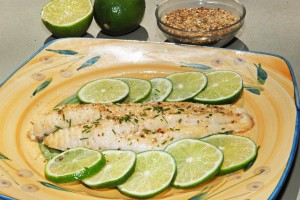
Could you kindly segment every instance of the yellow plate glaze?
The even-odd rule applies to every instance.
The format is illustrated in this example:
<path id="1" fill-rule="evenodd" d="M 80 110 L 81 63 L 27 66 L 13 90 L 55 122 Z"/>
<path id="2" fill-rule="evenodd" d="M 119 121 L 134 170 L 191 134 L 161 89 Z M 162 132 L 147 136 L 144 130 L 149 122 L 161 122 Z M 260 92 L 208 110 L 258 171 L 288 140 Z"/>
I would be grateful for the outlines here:
<path id="1" fill-rule="evenodd" d="M 31 141 L 27 136 L 27 132 L 31 127 L 31 121 L 41 113 L 49 111 L 59 102 L 74 93 L 84 84 L 92 80 L 105 77 L 139 77 L 143 78 L 162 77 L 174 72 L 200 70 L 204 72 L 223 69 L 234 70 L 243 76 L 245 88 L 242 98 L 236 103 L 248 110 L 254 120 L 255 124 L 253 129 L 243 134 L 252 138 L 260 148 L 256 162 L 251 167 L 226 176 L 216 177 L 212 180 L 193 189 L 177 189 L 171 188 L 153 199 L 188 199 L 197 195 L 198 199 L 266 199 L 277 195 L 287 175 L 295 155 L 299 128 L 297 121 L 299 104 L 297 95 L 297 89 L 291 68 L 283 58 L 277 56 L 251 52 L 246 52 L 221 49 L 159 43 L 112 40 L 88 39 L 64 39 L 55 41 L 43 47 L 1 85 L 0 92 L 0 156 L 0 193 L 4 196 L 19 199 L 73 199 L 130 199 L 114 189 L 106 189 L 96 190 L 88 188 L 79 183 L 65 184 L 54 184 L 45 179 L 43 172 L 45 161 L 40 152 L 36 141 Z"/>

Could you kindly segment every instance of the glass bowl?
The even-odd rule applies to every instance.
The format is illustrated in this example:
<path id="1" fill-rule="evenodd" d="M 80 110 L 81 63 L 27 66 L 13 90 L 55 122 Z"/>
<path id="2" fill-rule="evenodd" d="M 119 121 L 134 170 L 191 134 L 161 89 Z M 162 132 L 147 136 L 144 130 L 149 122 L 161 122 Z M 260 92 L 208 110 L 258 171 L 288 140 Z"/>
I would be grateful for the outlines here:
<path id="1" fill-rule="evenodd" d="M 206 46 L 212 46 L 219 47 L 223 46 L 233 39 L 234 37 L 243 25 L 246 13 L 246 10 L 243 4 L 236 0 L 167 0 L 156 7 L 155 15 L 157 20 L 157 24 L 159 28 L 164 34 L 170 42 L 180 43 L 201 45 Z M 218 8 L 226 11 L 232 14 L 236 17 L 235 21 L 221 28 L 214 28 L 207 30 L 189 30 L 186 28 L 181 28 L 175 27 L 165 22 L 165 18 L 167 14 L 175 10 L 186 8 L 187 9 L 191 9 L 198 8 L 203 7 L 209 9 L 216 9 Z"/>

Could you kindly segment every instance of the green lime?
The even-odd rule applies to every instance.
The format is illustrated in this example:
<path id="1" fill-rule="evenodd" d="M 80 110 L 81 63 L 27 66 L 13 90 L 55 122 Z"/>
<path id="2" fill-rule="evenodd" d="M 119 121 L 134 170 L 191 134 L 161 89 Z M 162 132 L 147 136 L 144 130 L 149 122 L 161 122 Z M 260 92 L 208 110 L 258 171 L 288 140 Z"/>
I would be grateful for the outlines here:
<path id="1" fill-rule="evenodd" d="M 50 0 L 43 8 L 41 14 L 41 19 L 44 24 L 49 31 L 56 37 L 62 38 L 63 37 L 78 37 L 84 35 L 87 31 L 91 24 L 93 17 L 93 6 L 90 0 Z"/>
<path id="2" fill-rule="evenodd" d="M 101 152 L 85 148 L 76 148 L 68 150 L 57 155 L 47 162 L 44 172 L 47 179 L 54 182 L 61 183 L 71 182 L 81 180 L 89 177 L 94 175 L 94 174 L 98 173 L 105 164 L 105 158 Z"/>
<path id="3" fill-rule="evenodd" d="M 169 95 L 172 91 L 172 83 L 169 79 L 163 78 L 154 78 L 150 80 L 150 81 L 152 85 L 152 89 L 150 94 L 146 100 L 143 101 L 145 102 L 157 102 L 164 101 Z"/>
<path id="4" fill-rule="evenodd" d="M 178 101 L 184 101 L 192 98 L 205 88 L 207 81 L 206 75 L 200 72 L 183 72 L 179 73 L 175 73 L 170 75 L 165 78 L 167 78 L 171 81 L 173 86 L 173 90 L 170 94 L 166 99 L 166 101 L 173 101 L 171 102 Z"/>
<path id="5" fill-rule="evenodd" d="M 120 80 L 124 81 L 129 87 L 129 94 L 125 100 L 123 101 L 126 102 L 133 102 L 137 103 L 142 101 L 148 97 L 151 92 L 151 90 L 152 86 L 150 81 L 141 79 L 133 78 L 117 78 Z"/>
<path id="6" fill-rule="evenodd" d="M 243 80 L 241 76 L 237 73 L 232 71 L 215 71 L 207 74 L 208 82 L 206 88 L 193 98 L 196 101 L 207 104 L 224 104 L 231 103 L 235 101 L 239 98 L 242 93 L 243 89 Z"/>
<path id="7" fill-rule="evenodd" d="M 111 150 L 107 150 L 102 152 L 104 154 L 106 161 L 106 165 L 95 175 L 89 178 L 82 180 L 82 182 L 90 187 L 95 188 L 107 188 L 114 187 L 121 184 L 127 180 L 132 174 L 134 170 L 136 161 L 136 155 L 135 153 L 131 151 Z"/>
<path id="8" fill-rule="evenodd" d="M 111 35 L 123 35 L 133 31 L 138 28 L 143 18 L 145 11 L 145 0 L 95 0 L 94 5 L 94 16 L 95 20 L 104 33 Z"/>
<path id="9" fill-rule="evenodd" d="M 235 135 L 220 134 L 216 134 L 202 139 L 201 140 L 209 143 L 217 147 L 223 151 L 224 155 L 224 161 L 222 165 L 220 170 L 219 175 L 222 175 L 234 172 L 243 168 L 246 166 L 256 158 L 257 154 L 257 147 L 254 141 L 247 137 Z"/>
<path id="10" fill-rule="evenodd" d="M 129 92 L 129 86 L 124 82 L 120 80 L 114 79 L 99 79 L 94 81 L 93 81 L 86 84 L 78 90 L 77 95 L 80 101 L 84 102 L 85 103 L 110 103 L 119 102 L 123 100 L 128 96 Z"/>
<path id="11" fill-rule="evenodd" d="M 131 197 L 138 198 L 149 198 L 154 196 L 164 191 L 170 185 L 174 175 L 176 171 L 176 165 L 173 157 L 169 154 L 163 151 L 153 150 L 149 151 L 146 151 L 138 154 L 136 164 L 135 170 L 131 177 L 124 183 L 118 186 L 118 189 L 124 194 Z"/>
<path id="12" fill-rule="evenodd" d="M 177 175 L 174 181 L 173 186 L 181 188 L 189 188 L 197 186 L 216 175 L 218 173 L 223 161 L 223 155 L 222 151 L 214 146 L 202 141 L 194 139 L 182 139 L 170 144 L 166 147 L 165 151 L 171 154 L 174 158 L 176 162 L 177 166 Z"/>

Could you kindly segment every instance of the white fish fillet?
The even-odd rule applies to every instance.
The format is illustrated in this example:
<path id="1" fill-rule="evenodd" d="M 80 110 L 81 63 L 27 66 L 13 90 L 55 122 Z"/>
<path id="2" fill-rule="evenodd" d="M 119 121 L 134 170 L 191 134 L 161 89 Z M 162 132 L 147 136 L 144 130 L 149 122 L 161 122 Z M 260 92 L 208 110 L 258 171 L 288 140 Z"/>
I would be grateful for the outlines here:
<path id="1" fill-rule="evenodd" d="M 200 138 L 211 134 L 231 131 L 235 133 L 247 131 L 252 128 L 253 124 L 252 118 L 242 108 L 230 105 L 211 106 L 200 104 L 181 102 L 164 102 L 162 103 L 136 104 L 99 104 L 69 105 L 65 106 L 58 111 L 54 111 L 41 117 L 34 123 L 34 127 L 29 134 L 32 139 L 39 139 L 44 138 L 44 144 L 52 148 L 63 150 L 81 146 L 99 150 L 112 149 L 132 150 L 138 152 L 153 149 L 162 149 L 171 142 L 183 138 Z"/>

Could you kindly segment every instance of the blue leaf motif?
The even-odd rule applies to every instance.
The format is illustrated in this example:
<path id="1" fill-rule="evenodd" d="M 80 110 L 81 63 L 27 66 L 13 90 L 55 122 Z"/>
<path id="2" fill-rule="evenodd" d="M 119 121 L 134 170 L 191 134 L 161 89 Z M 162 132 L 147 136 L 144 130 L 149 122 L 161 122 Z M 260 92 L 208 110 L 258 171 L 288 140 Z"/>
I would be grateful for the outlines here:
<path id="1" fill-rule="evenodd" d="M 88 60 L 81 65 L 77 70 L 79 70 L 90 66 L 96 63 L 100 58 L 100 56 L 97 56 L 93 57 Z"/>
<path id="2" fill-rule="evenodd" d="M 207 192 L 206 192 L 204 193 L 203 193 L 196 195 L 189 199 L 190 200 L 200 200 L 204 198 L 206 196 Z"/>
<path id="3" fill-rule="evenodd" d="M 181 67 L 186 67 L 202 70 L 210 70 L 214 68 L 211 67 L 206 65 L 194 63 L 189 63 L 181 62 Z"/>
<path id="4" fill-rule="evenodd" d="M 64 191 L 70 192 L 69 191 L 63 188 L 57 186 L 53 184 L 41 181 L 39 181 L 43 186 L 54 189 Z"/>
<path id="5" fill-rule="evenodd" d="M 257 66 L 257 64 L 253 64 L 256 66 L 257 70 L 257 79 L 260 84 L 263 85 L 268 77 L 268 75 L 266 71 L 262 69 L 260 62 Z"/>
<path id="6" fill-rule="evenodd" d="M 244 88 L 254 94 L 259 95 L 261 94 L 260 89 L 254 87 L 248 86 L 244 86 Z"/>
<path id="7" fill-rule="evenodd" d="M 33 93 L 32 95 L 34 96 L 39 92 L 45 88 L 51 83 L 52 79 L 52 77 L 49 78 L 36 88 L 36 89 Z"/>
<path id="8" fill-rule="evenodd" d="M 10 159 L 1 153 L 0 154 L 0 159 L 3 159 L 10 160 Z"/>
<path id="9" fill-rule="evenodd" d="M 78 52 L 70 50 L 59 50 L 45 49 L 47 51 L 55 52 L 56 53 L 66 55 L 74 55 L 78 54 Z"/>
<path id="10" fill-rule="evenodd" d="M 97 62 L 100 58 L 100 56 L 97 56 L 93 57 L 83 63 L 77 70 L 80 70 L 87 67 L 91 66 Z"/>

